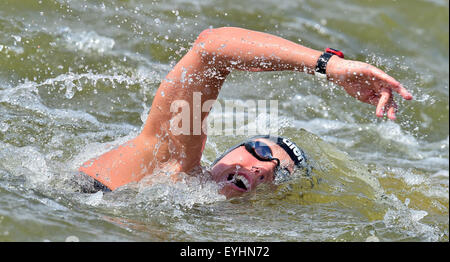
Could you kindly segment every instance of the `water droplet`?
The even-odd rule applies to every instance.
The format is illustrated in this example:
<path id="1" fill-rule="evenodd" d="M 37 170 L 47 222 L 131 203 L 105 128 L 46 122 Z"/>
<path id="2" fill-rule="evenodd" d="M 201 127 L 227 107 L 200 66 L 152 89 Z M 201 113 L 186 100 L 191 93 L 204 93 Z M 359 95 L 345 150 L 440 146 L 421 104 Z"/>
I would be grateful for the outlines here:
<path id="1" fill-rule="evenodd" d="M 0 132 L 4 133 L 5 132 L 9 129 L 9 124 L 5 123 L 0 123 Z"/>
<path id="2" fill-rule="evenodd" d="M 180 82 L 183 83 L 186 81 L 186 77 L 187 69 L 183 67 L 182 66 L 182 71 L 181 78 Z"/>
<path id="3" fill-rule="evenodd" d="M 21 42 L 21 37 L 20 36 L 12 35 L 11 35 L 17 42 Z"/>
<path id="4" fill-rule="evenodd" d="M 66 88 L 65 97 L 68 99 L 72 99 L 75 93 L 72 87 L 73 86 L 67 86 Z"/>

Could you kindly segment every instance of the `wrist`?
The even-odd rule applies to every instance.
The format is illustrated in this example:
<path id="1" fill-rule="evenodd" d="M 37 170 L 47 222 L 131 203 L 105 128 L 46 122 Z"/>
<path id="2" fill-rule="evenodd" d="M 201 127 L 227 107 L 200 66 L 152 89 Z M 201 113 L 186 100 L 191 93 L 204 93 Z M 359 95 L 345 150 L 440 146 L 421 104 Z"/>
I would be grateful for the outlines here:
<path id="1" fill-rule="evenodd" d="M 331 81 L 336 80 L 338 79 L 340 70 L 338 69 L 342 68 L 343 61 L 347 60 L 346 59 L 338 57 L 339 56 L 332 56 L 328 62 L 326 70 L 326 75 L 327 79 Z"/>
<path id="2" fill-rule="evenodd" d="M 320 56 L 317 60 L 315 67 L 314 72 L 315 75 L 321 78 L 329 78 L 333 76 L 333 65 L 334 65 L 340 61 L 337 61 L 344 58 L 344 54 L 340 51 L 335 49 L 329 48 L 327 48 Z M 330 62 L 332 65 L 330 66 L 329 67 Z"/>

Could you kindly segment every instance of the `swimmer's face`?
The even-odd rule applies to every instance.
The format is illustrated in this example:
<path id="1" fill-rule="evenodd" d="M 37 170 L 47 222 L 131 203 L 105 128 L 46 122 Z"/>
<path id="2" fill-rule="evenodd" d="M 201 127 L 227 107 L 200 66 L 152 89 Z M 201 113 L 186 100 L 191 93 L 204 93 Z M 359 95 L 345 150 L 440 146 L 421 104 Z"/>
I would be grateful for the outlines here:
<path id="1" fill-rule="evenodd" d="M 255 190 L 257 186 L 263 183 L 272 183 L 275 177 L 275 169 L 277 165 L 277 161 L 263 161 L 259 160 L 242 146 L 240 146 L 230 152 L 214 165 L 211 170 L 212 178 L 222 186 L 220 193 L 224 195 L 228 198 L 239 196 L 245 193 Z M 278 158 L 280 161 L 280 167 L 288 169 L 292 174 L 294 167 L 294 163 L 286 152 L 274 142 L 261 138 L 252 141 L 260 141 L 268 145 L 274 158 Z"/>

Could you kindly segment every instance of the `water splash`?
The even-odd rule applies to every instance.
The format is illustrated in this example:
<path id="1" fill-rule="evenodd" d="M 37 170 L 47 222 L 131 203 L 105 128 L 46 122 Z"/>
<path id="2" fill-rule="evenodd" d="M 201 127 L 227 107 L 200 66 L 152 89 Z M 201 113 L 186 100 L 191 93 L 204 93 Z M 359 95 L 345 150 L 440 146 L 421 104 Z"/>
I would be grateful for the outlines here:
<path id="1" fill-rule="evenodd" d="M 101 36 L 94 31 L 84 32 L 86 31 L 77 32 L 73 32 L 70 28 L 67 27 L 60 29 L 59 34 L 62 36 L 62 40 L 66 43 L 68 49 L 75 49 L 80 51 L 89 52 L 95 52 L 102 53 L 110 51 L 114 48 L 115 42 L 112 38 Z"/>
<path id="2" fill-rule="evenodd" d="M 389 204 L 391 207 L 386 213 L 384 217 L 384 222 L 388 228 L 394 231 L 399 231 L 400 228 L 403 228 L 402 232 L 414 237 L 420 236 L 425 239 L 425 241 L 439 241 L 439 234 L 436 228 L 421 222 L 422 219 L 428 215 L 428 212 L 421 210 L 414 210 L 410 208 L 405 204 L 400 201 L 395 195 L 387 195 L 386 198 L 389 199 Z"/>

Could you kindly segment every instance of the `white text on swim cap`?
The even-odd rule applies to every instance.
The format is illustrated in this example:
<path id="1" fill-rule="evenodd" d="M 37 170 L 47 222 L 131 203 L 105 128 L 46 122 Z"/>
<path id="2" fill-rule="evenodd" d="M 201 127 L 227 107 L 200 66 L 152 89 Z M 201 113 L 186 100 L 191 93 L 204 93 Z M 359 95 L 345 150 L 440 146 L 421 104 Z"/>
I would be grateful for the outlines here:
<path id="1" fill-rule="evenodd" d="M 283 140 L 283 144 L 284 142 L 293 152 L 296 157 L 297 157 L 298 161 L 302 161 L 303 159 L 300 149 L 293 143 L 287 139 L 285 137 Z"/>

